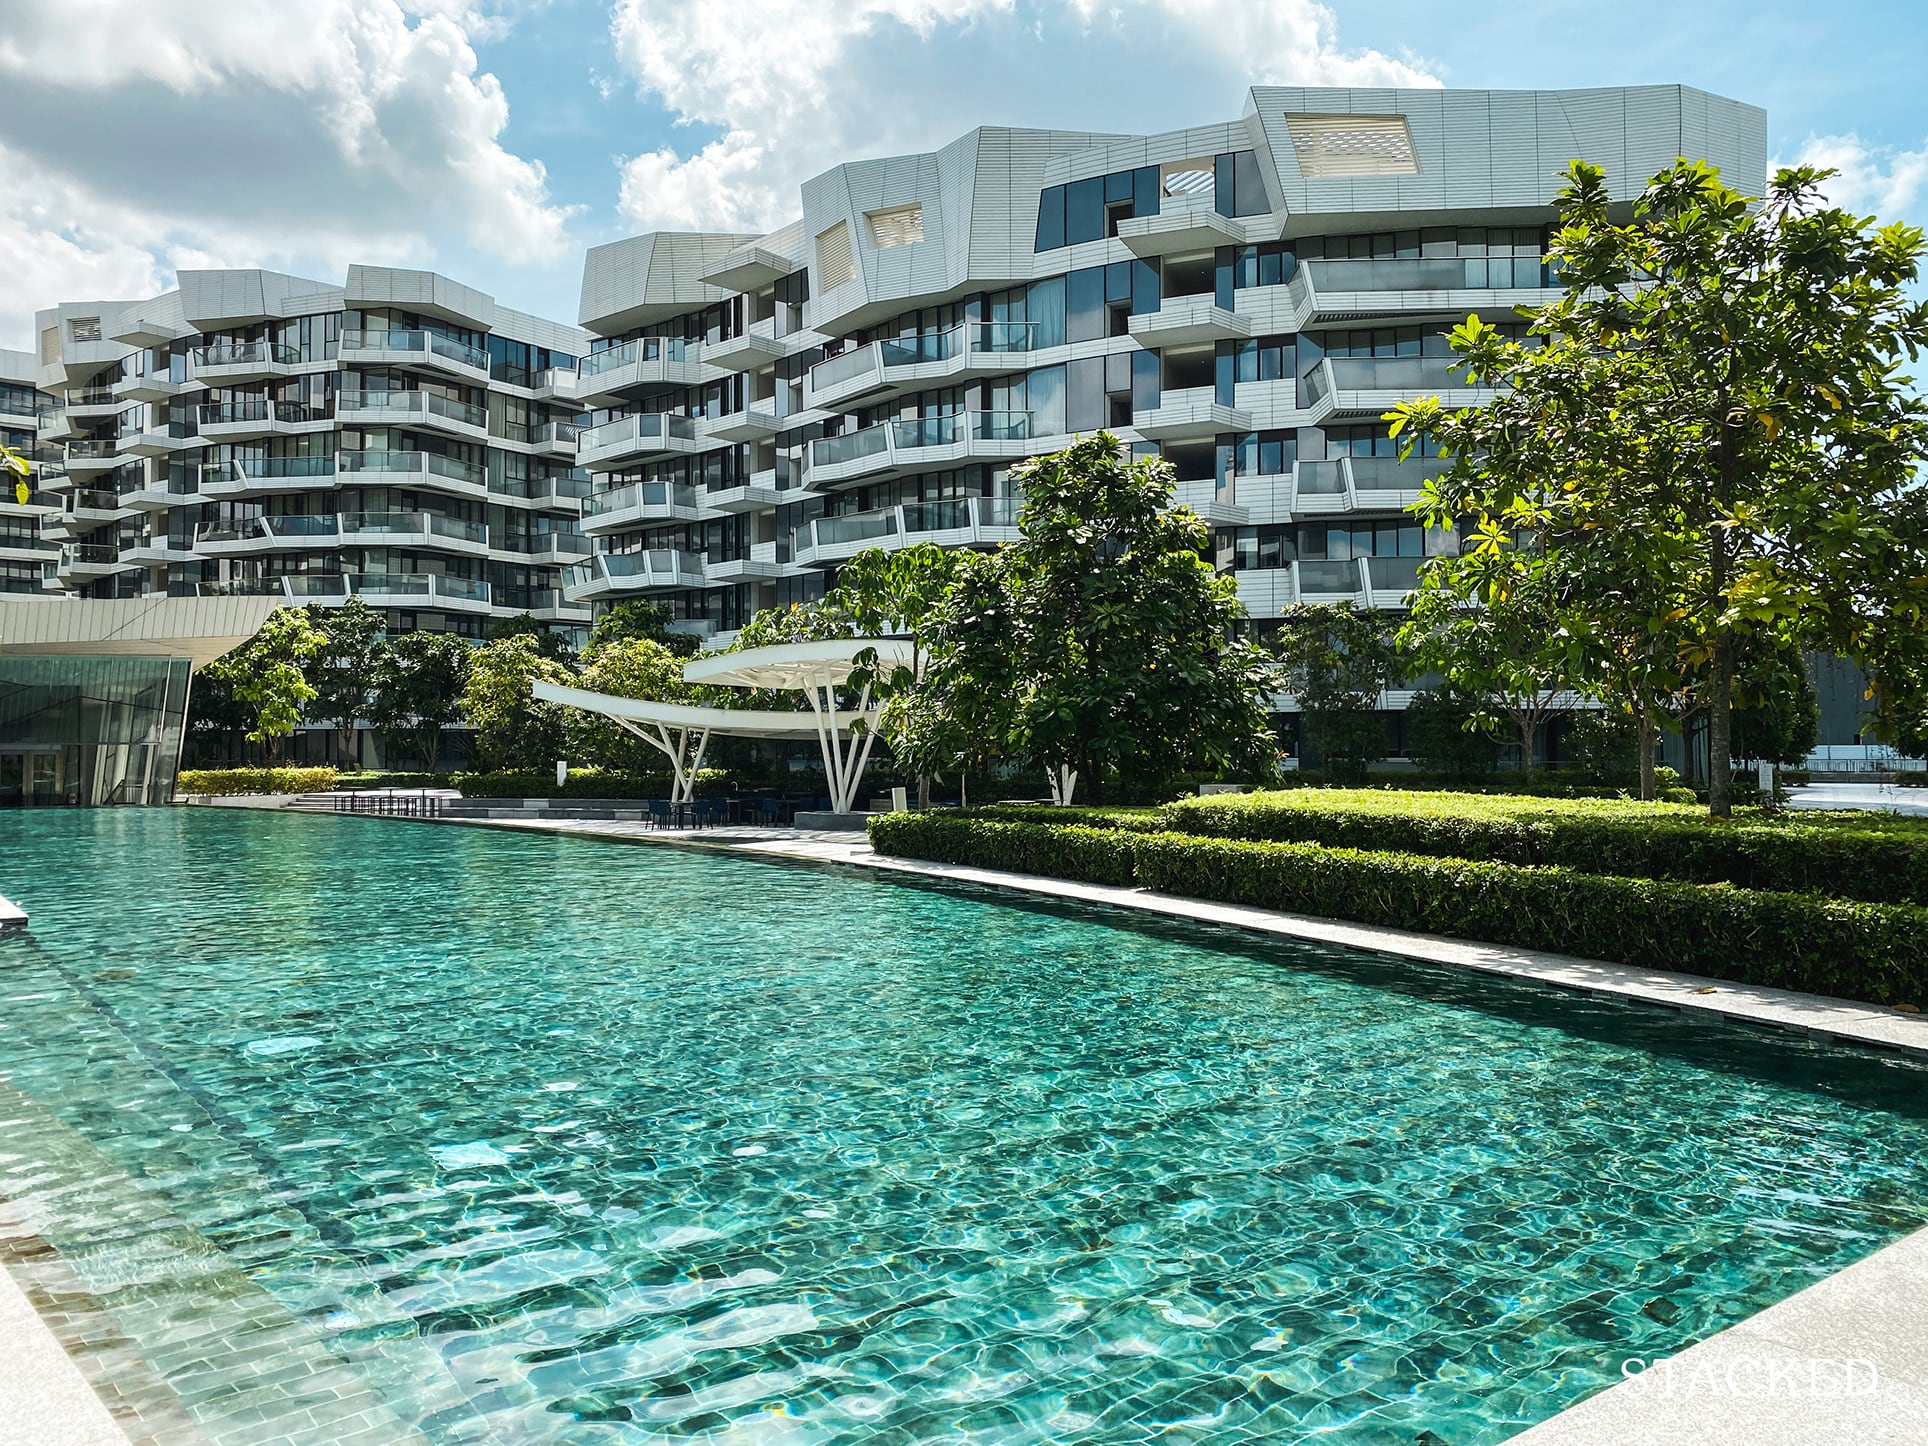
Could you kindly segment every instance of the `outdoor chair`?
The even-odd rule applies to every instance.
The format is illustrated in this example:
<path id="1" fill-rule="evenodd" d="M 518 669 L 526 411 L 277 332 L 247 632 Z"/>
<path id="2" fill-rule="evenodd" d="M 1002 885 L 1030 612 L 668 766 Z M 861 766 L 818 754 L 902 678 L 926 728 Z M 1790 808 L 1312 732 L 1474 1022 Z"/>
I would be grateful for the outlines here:
<path id="1" fill-rule="evenodd" d="M 652 826 L 658 828 L 675 826 L 675 815 L 671 804 L 664 800 L 649 800 L 646 805 Z"/>

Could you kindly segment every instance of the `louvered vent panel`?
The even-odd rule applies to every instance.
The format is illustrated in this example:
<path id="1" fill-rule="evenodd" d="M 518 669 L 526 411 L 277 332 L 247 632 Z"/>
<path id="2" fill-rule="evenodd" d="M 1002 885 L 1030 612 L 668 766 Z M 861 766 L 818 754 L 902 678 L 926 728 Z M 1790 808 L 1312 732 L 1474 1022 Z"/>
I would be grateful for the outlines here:
<path id="1" fill-rule="evenodd" d="M 854 257 L 848 225 L 841 221 L 816 236 L 818 282 L 823 292 L 828 292 L 855 279 Z"/>
<path id="2" fill-rule="evenodd" d="M 1418 174 L 1419 165 L 1405 116 L 1321 115 L 1288 115 L 1286 119 L 1302 174 L 1309 178 L 1337 178 L 1382 175 Z"/>
<path id="3" fill-rule="evenodd" d="M 866 217 L 874 247 L 884 249 L 920 242 L 924 239 L 924 232 L 921 203 L 867 213 Z"/>

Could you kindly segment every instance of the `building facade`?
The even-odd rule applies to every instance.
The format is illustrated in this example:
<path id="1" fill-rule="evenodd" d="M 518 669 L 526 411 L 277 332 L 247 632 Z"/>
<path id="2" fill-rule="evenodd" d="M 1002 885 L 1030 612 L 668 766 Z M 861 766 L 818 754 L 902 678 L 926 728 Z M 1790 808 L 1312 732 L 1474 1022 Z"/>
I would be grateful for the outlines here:
<path id="1" fill-rule="evenodd" d="M 641 595 L 668 605 L 685 626 L 721 641 L 760 608 L 819 597 L 841 563 L 862 549 L 924 542 L 984 547 L 1016 537 L 1011 466 L 1102 427 L 1175 466 L 1179 498 L 1212 524 L 1219 566 L 1233 573 L 1258 628 L 1299 600 L 1398 606 L 1426 554 L 1456 543 L 1403 515 L 1434 460 L 1397 461 L 1380 415 L 1402 398 L 1441 394 L 1450 405 L 1480 400 L 1450 369 L 1445 331 L 1473 311 L 1491 318 L 1556 295 L 1542 262 L 1559 174 L 1577 156 L 1602 165 L 1621 196 L 1681 155 L 1711 159 L 1736 186 L 1759 189 L 1765 177 L 1765 113 L 1697 90 L 1674 86 L 1546 93 L 1252 88 L 1241 119 L 1149 136 L 980 128 L 934 153 L 849 162 L 802 184 L 798 219 L 769 235 L 652 233 L 589 251 L 579 320 L 593 336 L 573 396 L 588 415 L 577 457 L 593 479 L 581 522 L 594 554 L 567 570 L 564 597 L 588 605 Z"/>
<path id="2" fill-rule="evenodd" d="M 64 457 L 55 449 L 40 446 L 37 437 L 39 415 L 53 405 L 53 398 L 37 388 L 35 362 L 31 353 L 0 348 L 0 443 L 29 458 L 34 467 L 23 499 L 16 476 L 0 478 L 0 594 L 36 594 L 42 592 L 48 564 L 58 560 L 59 543 L 47 534 L 46 524 L 63 510 L 61 496 L 48 488 L 63 472 Z"/>
<path id="3" fill-rule="evenodd" d="M 60 505 L 44 526 L 60 546 L 44 567 L 46 589 L 92 598 L 264 595 L 329 605 L 357 596 L 384 614 L 392 631 L 424 629 L 478 637 L 494 619 L 529 613 L 546 627 L 580 633 L 590 610 L 562 596 L 561 570 L 589 552 L 578 523 L 587 480 L 575 465 L 578 408 L 569 394 L 588 338 L 576 328 L 500 308 L 489 296 L 428 272 L 353 266 L 340 286 L 256 270 L 181 272 L 179 289 L 149 300 L 65 303 L 37 314 L 32 380 L 48 398 L 38 417 L 38 444 L 60 460 L 44 484 Z"/>

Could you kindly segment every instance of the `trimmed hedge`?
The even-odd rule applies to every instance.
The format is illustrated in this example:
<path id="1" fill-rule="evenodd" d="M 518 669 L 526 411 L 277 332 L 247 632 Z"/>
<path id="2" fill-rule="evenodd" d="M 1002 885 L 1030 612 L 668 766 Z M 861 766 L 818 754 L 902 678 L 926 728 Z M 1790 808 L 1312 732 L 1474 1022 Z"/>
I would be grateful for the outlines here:
<path id="1" fill-rule="evenodd" d="M 631 773 L 587 768 L 571 769 L 566 783 L 558 788 L 553 771 L 503 771 L 457 775 L 455 785 L 464 797 L 637 799 L 668 798 L 672 784 L 668 770 L 658 773 Z M 727 782 L 730 776 L 726 770 L 706 769 L 696 773 L 697 789 L 712 788 Z"/>
<path id="2" fill-rule="evenodd" d="M 1336 790 L 1321 795 L 1303 792 L 1215 796 L 1181 800 L 1162 809 L 1167 827 L 1185 834 L 1330 846 L 1512 864 L 1560 866 L 1586 873 L 1823 895 L 1874 902 L 1928 905 L 1928 827 L 1890 819 L 1804 821 L 1798 817 L 1717 822 L 1692 811 L 1642 803 L 1568 802 Z"/>
<path id="3" fill-rule="evenodd" d="M 1912 1003 L 1928 995 L 1928 911 L 1916 907 L 1829 900 L 1811 896 L 1580 873 L 1572 870 L 1280 843 L 1011 822 L 934 812 L 882 815 L 869 821 L 871 841 L 880 853 L 1115 885 L 1125 883 L 1174 894 L 1575 955 L 1882 1003 Z"/>
<path id="4" fill-rule="evenodd" d="M 372 771 L 339 772 L 335 786 L 338 791 L 351 790 L 448 788 L 454 786 L 455 775 L 450 773 Z"/>
<path id="5" fill-rule="evenodd" d="M 332 792 L 337 782 L 337 770 L 331 767 L 249 768 L 182 770 L 177 774 L 176 793 L 182 796 L 222 796 Z"/>

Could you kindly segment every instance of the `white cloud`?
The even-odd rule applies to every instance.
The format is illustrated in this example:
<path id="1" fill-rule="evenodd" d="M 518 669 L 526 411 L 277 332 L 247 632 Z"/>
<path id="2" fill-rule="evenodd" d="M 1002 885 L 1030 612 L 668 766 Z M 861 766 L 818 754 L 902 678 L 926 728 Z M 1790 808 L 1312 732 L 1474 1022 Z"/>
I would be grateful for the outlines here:
<path id="1" fill-rule="evenodd" d="M 0 299 L 0 331 L 18 339 L 33 308 L 60 300 L 149 291 L 182 265 L 263 265 L 340 274 L 348 259 L 433 264 L 442 238 L 458 233 L 480 253 L 518 263 L 562 262 L 573 256 L 568 210 L 552 202 L 542 165 L 503 148 L 508 104 L 494 76 L 478 73 L 473 40 L 494 36 L 544 0 L 64 0 L 58 4 L 10 7 L 0 46 L 0 247 L 25 261 Z"/>
<path id="2" fill-rule="evenodd" d="M 759 0 L 618 0 L 611 17 L 618 57 L 643 94 L 659 100 L 678 120 L 711 133 L 692 145 L 662 147 L 622 162 L 620 211 L 635 228 L 760 229 L 780 224 L 795 212 L 797 183 L 841 160 L 931 148 L 982 122 L 1148 131 L 1237 114 L 1244 86 L 1255 83 L 1425 86 L 1439 83 L 1419 67 L 1376 51 L 1342 50 L 1331 11 L 1314 0 L 795 0 L 778 8 Z"/>
<path id="3" fill-rule="evenodd" d="M 1928 140 L 1918 151 L 1869 145 L 1851 132 L 1846 135 L 1810 136 L 1792 161 L 1778 164 L 1810 164 L 1834 169 L 1841 173 L 1823 184 L 1829 201 L 1860 214 L 1874 213 L 1883 223 L 1915 215 L 1918 203 L 1928 198 Z"/>

